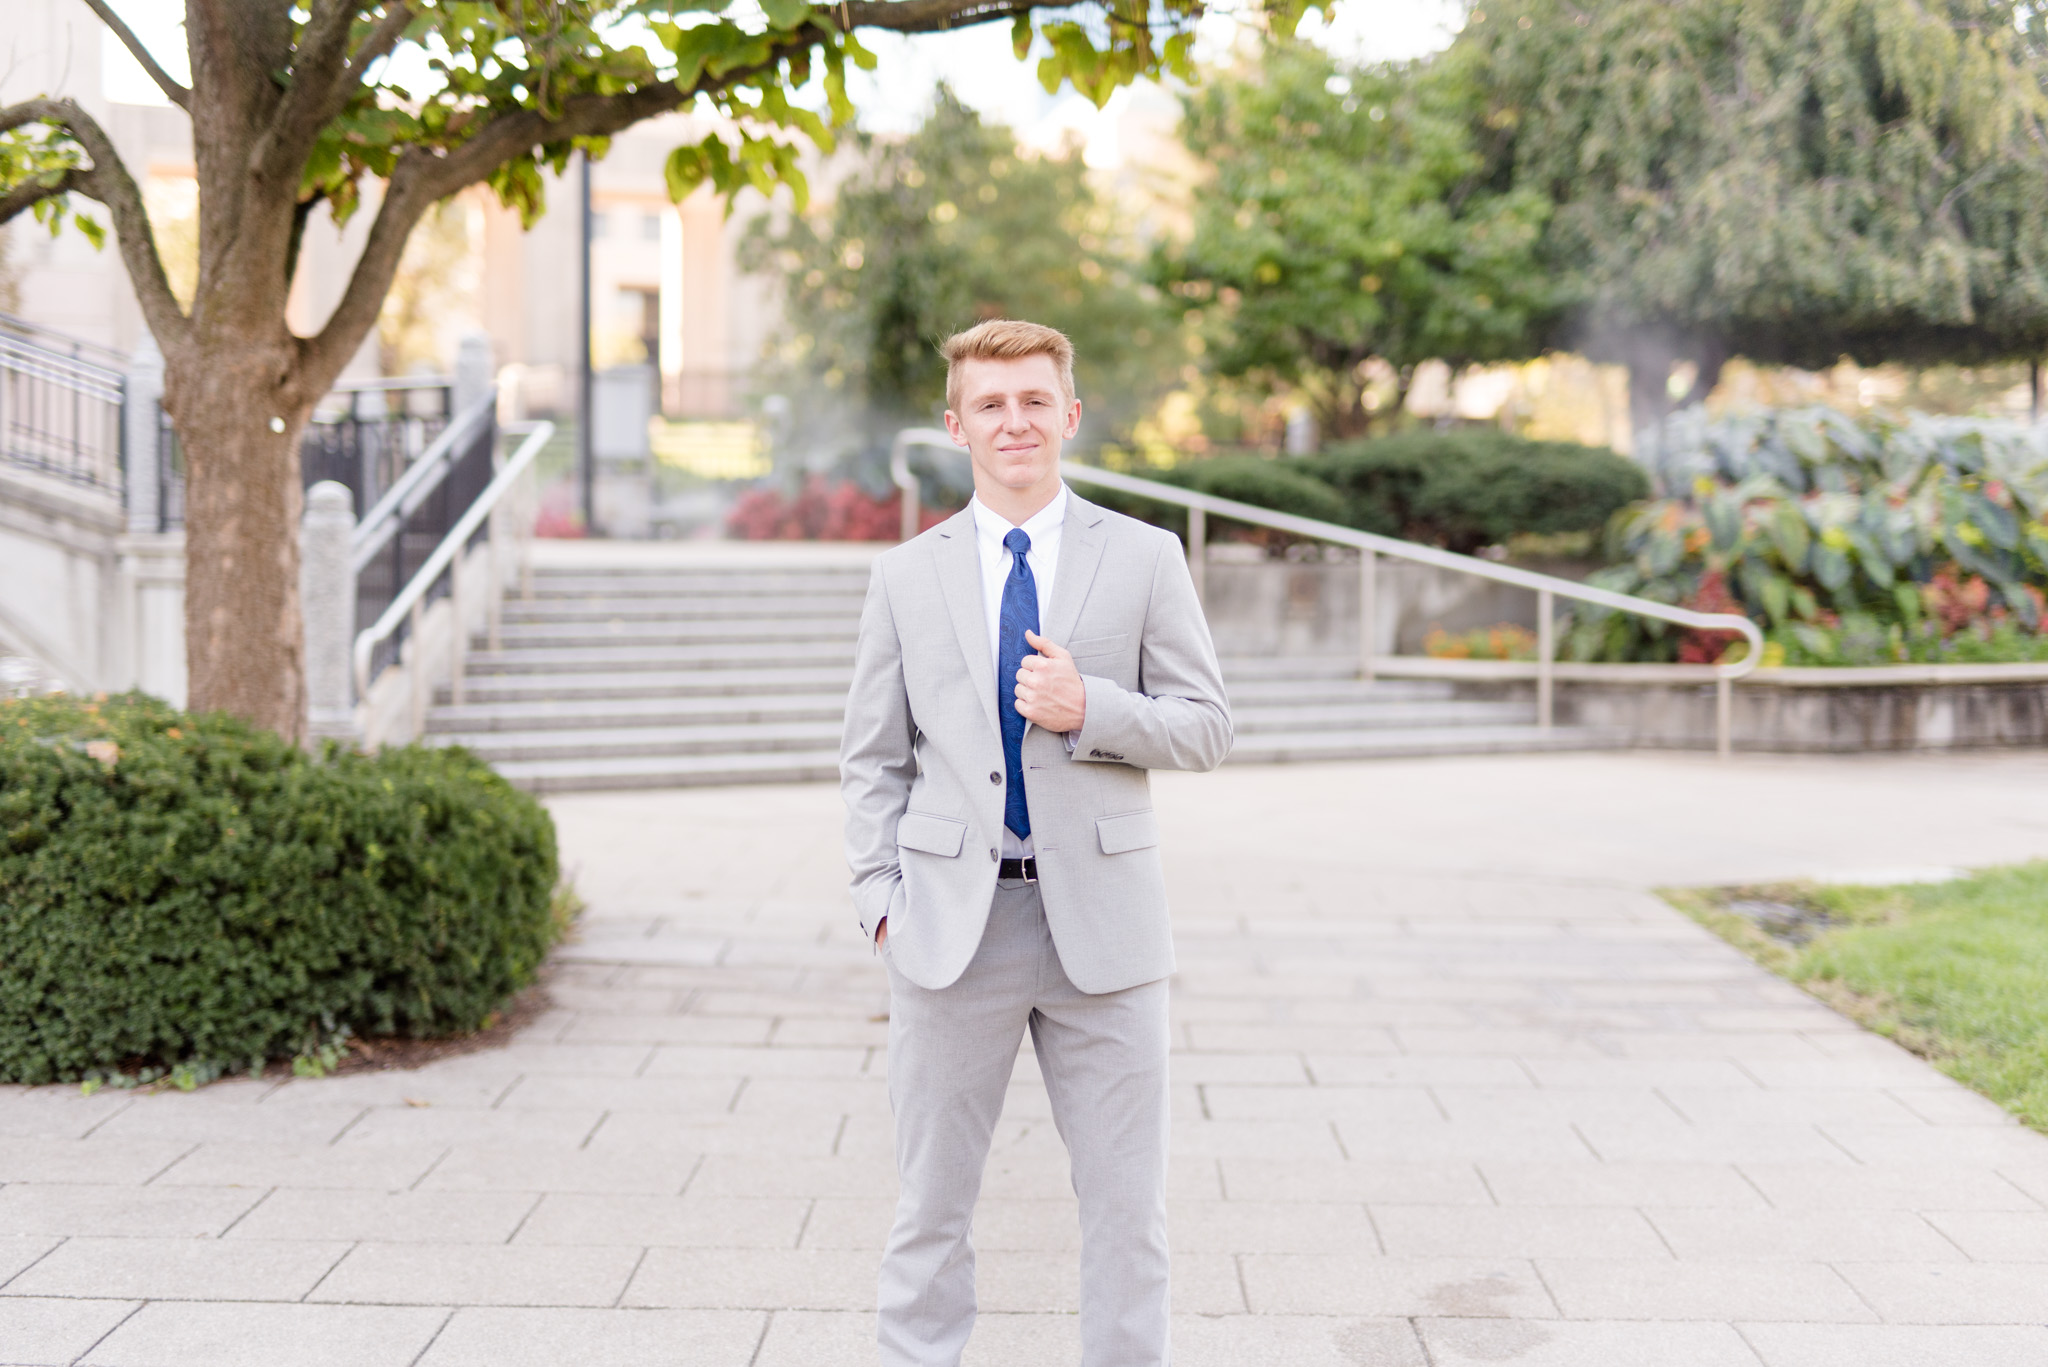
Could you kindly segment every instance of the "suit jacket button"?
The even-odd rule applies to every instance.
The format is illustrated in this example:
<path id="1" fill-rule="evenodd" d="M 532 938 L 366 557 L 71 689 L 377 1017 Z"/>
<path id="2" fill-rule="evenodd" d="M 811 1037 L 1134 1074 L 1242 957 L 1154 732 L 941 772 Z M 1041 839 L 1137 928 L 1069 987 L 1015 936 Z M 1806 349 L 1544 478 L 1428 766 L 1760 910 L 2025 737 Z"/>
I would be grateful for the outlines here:
<path id="1" fill-rule="evenodd" d="M 997 861 L 999 858 L 997 847 L 990 847 L 989 854 L 992 861 Z"/>
<path id="2" fill-rule="evenodd" d="M 989 781 L 993 784 L 1001 784 L 1003 780 L 1000 771 L 992 771 L 989 775 Z"/>

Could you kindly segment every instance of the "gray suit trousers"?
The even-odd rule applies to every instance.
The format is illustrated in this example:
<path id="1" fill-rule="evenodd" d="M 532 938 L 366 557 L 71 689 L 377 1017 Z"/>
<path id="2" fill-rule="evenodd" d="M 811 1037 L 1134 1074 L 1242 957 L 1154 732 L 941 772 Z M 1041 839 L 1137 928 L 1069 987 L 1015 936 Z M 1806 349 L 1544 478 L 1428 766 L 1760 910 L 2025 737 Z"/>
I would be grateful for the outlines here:
<path id="1" fill-rule="evenodd" d="M 971 1219 L 1022 1034 L 1031 1034 L 1058 1130 L 1068 1149 L 1081 1223 L 1081 1326 L 1083 1367 L 1166 1367 L 1170 1360 L 1168 1269 L 1164 1189 L 1168 1139 L 1168 983 L 1164 979 L 1100 995 L 1083 994 L 1068 980 L 1051 937 L 1035 884 L 998 883 L 981 943 L 961 978 L 941 990 L 922 989 L 891 965 L 889 1081 L 901 1193 L 879 1280 L 879 1337 L 883 1367 L 957 1367 L 977 1311 Z"/>

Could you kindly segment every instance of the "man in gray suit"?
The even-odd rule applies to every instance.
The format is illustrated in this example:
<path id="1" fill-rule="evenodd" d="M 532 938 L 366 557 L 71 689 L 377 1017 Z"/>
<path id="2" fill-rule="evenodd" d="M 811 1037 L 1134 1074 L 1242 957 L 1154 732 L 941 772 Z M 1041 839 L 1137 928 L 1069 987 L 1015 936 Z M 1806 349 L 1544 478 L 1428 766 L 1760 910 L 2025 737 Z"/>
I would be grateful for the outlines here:
<path id="1" fill-rule="evenodd" d="M 862 619 L 840 759 L 854 902 L 887 967 L 891 988 L 889 1075 L 901 1193 L 879 1280 L 879 1337 L 884 1367 L 955 1367 L 976 1315 L 971 1218 L 1018 1046 L 1028 1028 L 1070 1164 L 1081 1215 L 1081 1327 L 1084 1367 L 1166 1367 L 1170 1359 L 1164 1189 L 1168 1133 L 1168 977 L 1175 966 L 1147 770 L 1215 768 L 1231 746 L 1231 724 L 1214 649 L 1176 538 L 1073 496 L 1060 477 L 1060 449 L 1080 425 L 1069 339 L 1050 328 L 998 319 L 948 339 L 947 429 L 971 457 L 976 495 L 966 510 L 876 560 Z"/>

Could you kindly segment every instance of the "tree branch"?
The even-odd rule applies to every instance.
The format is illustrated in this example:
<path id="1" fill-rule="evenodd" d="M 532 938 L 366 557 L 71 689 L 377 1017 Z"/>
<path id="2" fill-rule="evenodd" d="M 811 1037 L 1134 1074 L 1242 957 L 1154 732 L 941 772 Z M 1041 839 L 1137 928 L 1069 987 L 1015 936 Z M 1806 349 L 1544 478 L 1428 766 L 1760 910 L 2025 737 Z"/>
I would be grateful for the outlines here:
<path id="1" fill-rule="evenodd" d="M 110 214 L 126 270 L 150 330 L 166 350 L 183 338 L 190 326 L 169 285 L 139 188 L 103 128 L 73 100 L 39 97 L 0 110 L 0 134 L 40 120 L 63 128 L 91 159 L 91 166 L 68 171 L 69 188 L 100 202 Z M 29 203 L 48 196 L 36 195 Z M 20 191 L 9 192 L 10 201 Z"/>
<path id="2" fill-rule="evenodd" d="M 817 12 L 843 32 L 858 28 L 879 28 L 901 33 L 922 33 L 948 30 L 1016 17 L 1035 9 L 1065 7 L 1047 0 L 847 0 L 843 3 L 820 6 Z"/>
<path id="3" fill-rule="evenodd" d="M 173 104 L 189 111 L 191 94 L 189 89 L 175 81 L 154 58 L 134 33 L 105 0 L 84 0 L 87 5 L 117 37 Z"/>
<path id="4" fill-rule="evenodd" d="M 86 187 L 86 175 L 76 168 L 66 171 L 56 183 L 47 185 L 39 181 L 27 181 L 0 196 L 0 226 L 39 203 L 74 191 L 90 194 Z"/>
<path id="5" fill-rule="evenodd" d="M 268 127 L 252 153 L 252 162 L 279 180 L 296 178 L 306 156 L 326 125 L 338 116 L 361 81 L 363 71 L 376 57 L 351 59 L 347 46 L 359 7 L 350 0 L 325 0 L 316 6 L 293 52 L 291 80 Z M 362 51 L 388 52 L 415 16 L 402 0 L 387 0 L 386 10 L 366 40 Z"/>

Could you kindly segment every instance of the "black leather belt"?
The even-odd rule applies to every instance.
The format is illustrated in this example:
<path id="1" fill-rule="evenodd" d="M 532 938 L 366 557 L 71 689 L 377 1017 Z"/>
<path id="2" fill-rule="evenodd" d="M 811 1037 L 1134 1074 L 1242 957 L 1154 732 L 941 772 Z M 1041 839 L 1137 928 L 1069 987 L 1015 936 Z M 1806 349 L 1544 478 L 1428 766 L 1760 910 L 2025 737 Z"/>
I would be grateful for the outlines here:
<path id="1" fill-rule="evenodd" d="M 999 861 L 999 880 L 1036 882 L 1038 878 L 1036 858 L 1012 859 L 1005 858 Z"/>

